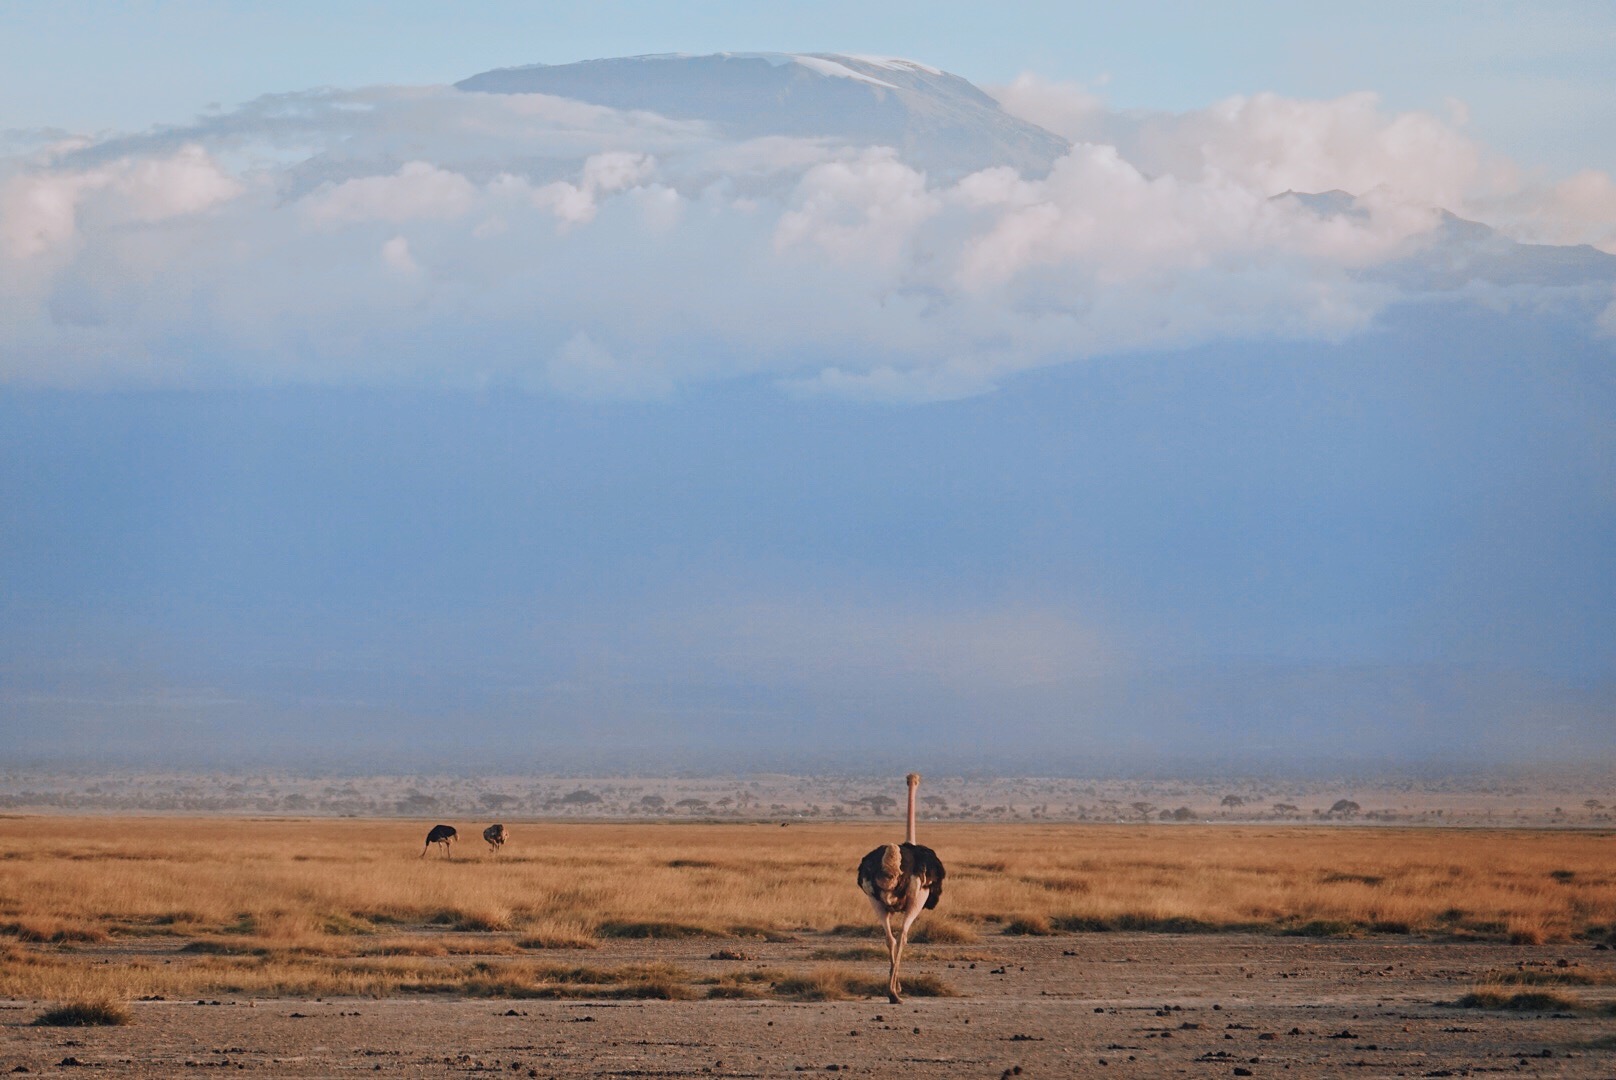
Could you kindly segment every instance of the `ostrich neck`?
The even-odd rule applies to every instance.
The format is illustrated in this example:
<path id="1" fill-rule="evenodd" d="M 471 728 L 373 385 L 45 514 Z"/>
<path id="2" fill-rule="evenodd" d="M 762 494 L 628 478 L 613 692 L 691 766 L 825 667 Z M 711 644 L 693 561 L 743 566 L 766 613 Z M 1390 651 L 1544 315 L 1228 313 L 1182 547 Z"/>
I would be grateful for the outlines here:
<path id="1" fill-rule="evenodd" d="M 912 845 L 916 843 L 916 785 L 910 785 L 908 789 L 907 806 L 906 843 Z"/>

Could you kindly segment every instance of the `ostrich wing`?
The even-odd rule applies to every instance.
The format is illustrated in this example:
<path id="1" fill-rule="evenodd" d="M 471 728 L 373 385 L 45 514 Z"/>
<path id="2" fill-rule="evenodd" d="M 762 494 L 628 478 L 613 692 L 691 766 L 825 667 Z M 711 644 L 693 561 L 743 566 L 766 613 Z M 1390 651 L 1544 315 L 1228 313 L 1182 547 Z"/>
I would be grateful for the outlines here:
<path id="1" fill-rule="evenodd" d="M 922 845 L 903 844 L 902 848 L 906 872 L 918 880 L 919 884 L 930 891 L 924 908 L 933 910 L 941 898 L 946 871 L 933 849 Z"/>

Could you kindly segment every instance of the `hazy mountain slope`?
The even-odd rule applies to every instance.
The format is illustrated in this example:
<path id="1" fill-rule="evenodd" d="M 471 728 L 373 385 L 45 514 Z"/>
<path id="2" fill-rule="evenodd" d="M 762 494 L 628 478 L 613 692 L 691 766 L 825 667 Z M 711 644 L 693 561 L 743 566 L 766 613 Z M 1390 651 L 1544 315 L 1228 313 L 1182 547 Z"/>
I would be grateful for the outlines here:
<path id="1" fill-rule="evenodd" d="M 1412 239 L 1407 254 L 1372 268 L 1368 275 L 1414 292 L 1447 292 L 1475 285 L 1567 288 L 1616 282 L 1616 256 L 1586 244 L 1571 246 L 1520 243 L 1486 224 L 1465 219 L 1441 208 L 1437 227 Z M 1371 211 L 1350 193 L 1337 190 L 1319 193 L 1286 192 L 1274 198 L 1295 201 L 1320 216 L 1368 220 Z"/>

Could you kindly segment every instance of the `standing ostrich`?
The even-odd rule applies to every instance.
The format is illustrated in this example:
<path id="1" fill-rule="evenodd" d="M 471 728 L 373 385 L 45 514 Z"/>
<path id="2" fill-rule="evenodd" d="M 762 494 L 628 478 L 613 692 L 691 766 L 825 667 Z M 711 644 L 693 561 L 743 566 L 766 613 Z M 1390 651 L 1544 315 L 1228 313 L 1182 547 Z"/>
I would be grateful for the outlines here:
<path id="1" fill-rule="evenodd" d="M 457 831 L 451 826 L 440 824 L 432 827 L 426 838 L 426 842 L 420 857 L 424 856 L 432 844 L 436 843 L 441 845 L 447 857 L 452 858 L 450 843 L 457 838 Z"/>
<path id="2" fill-rule="evenodd" d="M 916 793 L 921 777 L 914 772 L 906 776 L 908 790 L 906 839 L 903 844 L 885 844 L 872 851 L 861 860 L 857 876 L 860 888 L 867 896 L 885 931 L 890 956 L 889 999 L 894 1004 L 901 1002 L 899 968 L 911 925 L 923 910 L 935 908 L 941 896 L 945 870 L 934 850 L 916 843 Z M 895 914 L 902 914 L 901 930 L 895 935 L 890 921 Z"/>
<path id="3" fill-rule="evenodd" d="M 503 824 L 492 824 L 481 833 L 495 855 L 497 855 L 506 840 L 506 832 Z"/>

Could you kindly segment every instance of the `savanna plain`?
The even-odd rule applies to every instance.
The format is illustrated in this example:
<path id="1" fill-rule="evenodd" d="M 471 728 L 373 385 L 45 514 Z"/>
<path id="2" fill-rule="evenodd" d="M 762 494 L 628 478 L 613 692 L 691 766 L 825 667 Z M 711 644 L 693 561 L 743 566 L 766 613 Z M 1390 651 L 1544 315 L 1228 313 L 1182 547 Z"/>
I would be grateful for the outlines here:
<path id="1" fill-rule="evenodd" d="M 452 859 L 421 848 L 429 821 L 22 815 L 0 818 L 0 1072 L 56 1073 L 88 1068 L 159 1077 L 212 1067 L 272 1075 L 771 1076 L 834 1072 L 876 1076 L 1455 1076 L 1497 1071 L 1545 1076 L 1616 1077 L 1616 834 L 1608 829 L 1401 828 L 1339 825 L 935 824 L 921 835 L 949 868 L 941 906 L 923 917 L 904 963 L 905 1002 L 885 1001 L 886 948 L 853 875 L 859 857 L 892 834 L 894 823 L 509 823 L 511 842 L 495 854 L 465 821 Z"/>

